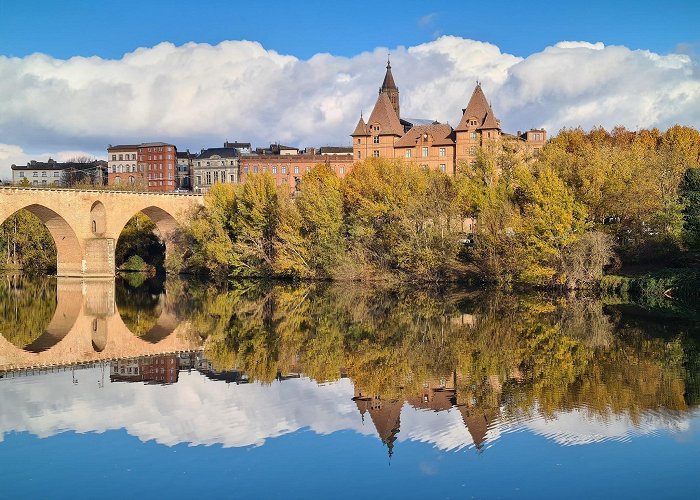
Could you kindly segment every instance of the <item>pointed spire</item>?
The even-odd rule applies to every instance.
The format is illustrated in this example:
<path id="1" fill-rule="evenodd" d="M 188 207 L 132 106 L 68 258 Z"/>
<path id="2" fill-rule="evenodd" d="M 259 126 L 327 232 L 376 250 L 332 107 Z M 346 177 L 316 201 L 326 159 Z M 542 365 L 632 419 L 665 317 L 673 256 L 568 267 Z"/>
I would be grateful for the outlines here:
<path id="1" fill-rule="evenodd" d="M 400 116 L 399 99 L 399 90 L 395 83 L 391 69 L 390 57 L 388 56 L 385 76 L 382 85 L 379 90 L 379 94 L 386 94 L 389 98 L 389 99 L 393 108 L 398 118 Z"/>
<path id="2" fill-rule="evenodd" d="M 364 120 L 361 111 L 361 116 L 351 136 L 366 136 L 370 135 L 368 132 L 366 124 Z"/>

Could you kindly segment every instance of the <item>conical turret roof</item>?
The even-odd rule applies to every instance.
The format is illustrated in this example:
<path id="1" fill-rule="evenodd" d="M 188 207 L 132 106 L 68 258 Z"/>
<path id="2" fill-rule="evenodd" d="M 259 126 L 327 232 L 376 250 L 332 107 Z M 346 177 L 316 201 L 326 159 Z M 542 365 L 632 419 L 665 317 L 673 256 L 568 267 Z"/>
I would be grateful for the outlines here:
<path id="1" fill-rule="evenodd" d="M 369 136 L 370 134 L 368 133 L 367 126 L 363 119 L 362 114 L 361 116 L 354 131 L 351 135 L 352 136 Z"/>
<path id="2" fill-rule="evenodd" d="M 500 129 L 500 124 L 493 112 L 483 91 L 480 83 L 477 84 L 467 106 L 463 111 L 463 116 L 455 131 L 463 131 L 469 129 L 468 120 L 473 117 L 477 122 L 477 129 Z"/>
<path id="3" fill-rule="evenodd" d="M 395 83 L 391 69 L 390 61 L 388 59 L 386 69 L 387 70 L 384 78 L 382 86 L 380 91 L 390 90 L 398 90 L 398 89 Z"/>

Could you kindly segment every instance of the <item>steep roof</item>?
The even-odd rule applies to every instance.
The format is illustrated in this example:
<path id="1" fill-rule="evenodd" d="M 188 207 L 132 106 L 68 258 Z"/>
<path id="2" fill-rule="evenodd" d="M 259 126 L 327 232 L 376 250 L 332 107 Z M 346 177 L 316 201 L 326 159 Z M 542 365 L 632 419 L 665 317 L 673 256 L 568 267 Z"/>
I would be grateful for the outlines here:
<path id="1" fill-rule="evenodd" d="M 394 89 L 398 90 L 396 85 L 392 74 L 391 69 L 390 61 L 387 61 L 386 72 L 380 92 L 384 90 Z"/>
<path id="2" fill-rule="evenodd" d="M 372 112 L 367 123 L 370 125 L 374 123 L 379 123 L 380 127 L 380 135 L 395 135 L 399 136 L 403 135 L 404 130 L 387 94 L 382 92 L 378 97 Z"/>
<path id="3" fill-rule="evenodd" d="M 429 125 L 419 125 L 412 128 L 402 137 L 395 143 L 394 147 L 414 147 L 420 138 L 422 134 L 426 133 L 432 136 L 433 140 L 433 145 L 453 145 L 454 143 L 453 130 L 451 126 L 446 124 L 433 124 Z"/>
<path id="4" fill-rule="evenodd" d="M 460 131 L 468 130 L 467 122 L 470 117 L 475 117 L 477 121 L 477 129 L 500 128 L 500 124 L 496 118 L 487 100 L 479 82 L 475 88 L 467 106 L 463 111 L 463 115 L 458 126 L 455 130 Z"/>
<path id="5" fill-rule="evenodd" d="M 361 116 L 355 129 L 351 136 L 367 136 L 371 135 L 368 132 L 366 124 Z"/>

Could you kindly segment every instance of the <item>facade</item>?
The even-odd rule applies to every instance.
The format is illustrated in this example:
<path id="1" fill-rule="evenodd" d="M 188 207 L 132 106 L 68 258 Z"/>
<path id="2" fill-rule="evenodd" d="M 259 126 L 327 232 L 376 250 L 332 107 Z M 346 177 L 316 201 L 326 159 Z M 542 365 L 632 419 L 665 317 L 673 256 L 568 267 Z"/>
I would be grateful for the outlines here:
<path id="1" fill-rule="evenodd" d="M 144 176 L 142 171 L 139 171 L 137 158 L 138 150 L 138 145 L 110 145 L 107 149 L 108 169 L 108 185 L 113 186 L 122 186 L 124 185 L 145 188 Z"/>
<path id="2" fill-rule="evenodd" d="M 341 154 L 327 155 L 311 153 L 302 153 L 300 154 L 262 154 L 240 155 L 240 182 L 244 182 L 248 175 L 260 173 L 269 173 L 274 179 L 277 186 L 288 186 L 292 192 L 296 190 L 303 174 L 310 171 L 315 166 L 319 164 L 328 164 L 340 178 L 352 172 L 353 160 L 352 154 Z"/>
<path id="3" fill-rule="evenodd" d="M 143 382 L 157 384 L 170 384 L 178 382 L 178 359 L 176 354 L 169 354 L 167 355 L 156 356 L 137 359 L 130 359 L 113 361 L 110 365 L 110 382 Z"/>
<path id="4" fill-rule="evenodd" d="M 195 192 L 202 193 L 207 193 L 215 183 L 231 183 L 235 184 L 239 183 L 239 154 L 238 149 L 231 147 L 224 147 L 222 148 L 214 148 L 202 149 L 201 152 L 192 159 L 193 169 L 193 187 Z"/>
<path id="5" fill-rule="evenodd" d="M 502 133 L 500 121 L 496 118 L 479 82 L 477 84 L 456 128 L 431 120 L 400 118 L 399 93 L 388 62 L 384 80 L 372 112 L 366 123 L 362 115 L 351 135 L 353 142 L 353 157 L 356 162 L 369 157 L 377 157 L 395 159 L 400 158 L 433 170 L 437 170 L 454 175 L 460 162 L 470 162 L 475 161 L 478 149 L 501 139 L 513 141 L 517 148 L 537 154 L 546 141 L 546 133 L 544 129 L 519 132 L 515 135 Z"/>
<path id="6" fill-rule="evenodd" d="M 138 170 L 143 173 L 147 185 L 148 191 L 159 192 L 175 191 L 176 187 L 176 174 L 177 150 L 174 145 L 160 142 L 154 142 L 152 143 L 145 143 L 138 145 L 137 153 L 138 157 Z"/>
<path id="7" fill-rule="evenodd" d="M 193 156 L 188 150 L 183 152 L 177 152 L 176 157 L 177 157 L 176 176 L 176 189 L 183 190 L 192 190 L 193 160 Z"/>
<path id="8" fill-rule="evenodd" d="M 103 185 L 105 181 L 107 162 L 99 160 L 84 163 L 78 162 L 57 162 L 49 157 L 48 162 L 40 162 L 33 160 L 24 165 L 11 164 L 12 178 L 12 184 L 18 184 L 27 183 L 34 187 L 69 187 L 79 183 L 82 184 Z"/>

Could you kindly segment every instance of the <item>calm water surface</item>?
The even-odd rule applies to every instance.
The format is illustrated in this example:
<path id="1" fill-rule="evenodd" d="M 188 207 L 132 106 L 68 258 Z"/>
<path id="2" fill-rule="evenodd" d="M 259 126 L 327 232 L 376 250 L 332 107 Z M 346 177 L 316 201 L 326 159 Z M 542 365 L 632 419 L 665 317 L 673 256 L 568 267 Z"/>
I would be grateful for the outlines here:
<path id="1" fill-rule="evenodd" d="M 700 467 L 700 332 L 695 311 L 675 307 L 645 309 L 609 300 L 487 293 L 457 289 L 386 289 L 342 285 L 241 283 L 226 291 L 174 278 L 165 283 L 133 275 L 127 280 L 82 281 L 4 276 L 0 286 L 0 498 L 123 498 L 128 496 L 222 498 L 592 498 L 697 498 Z"/>

